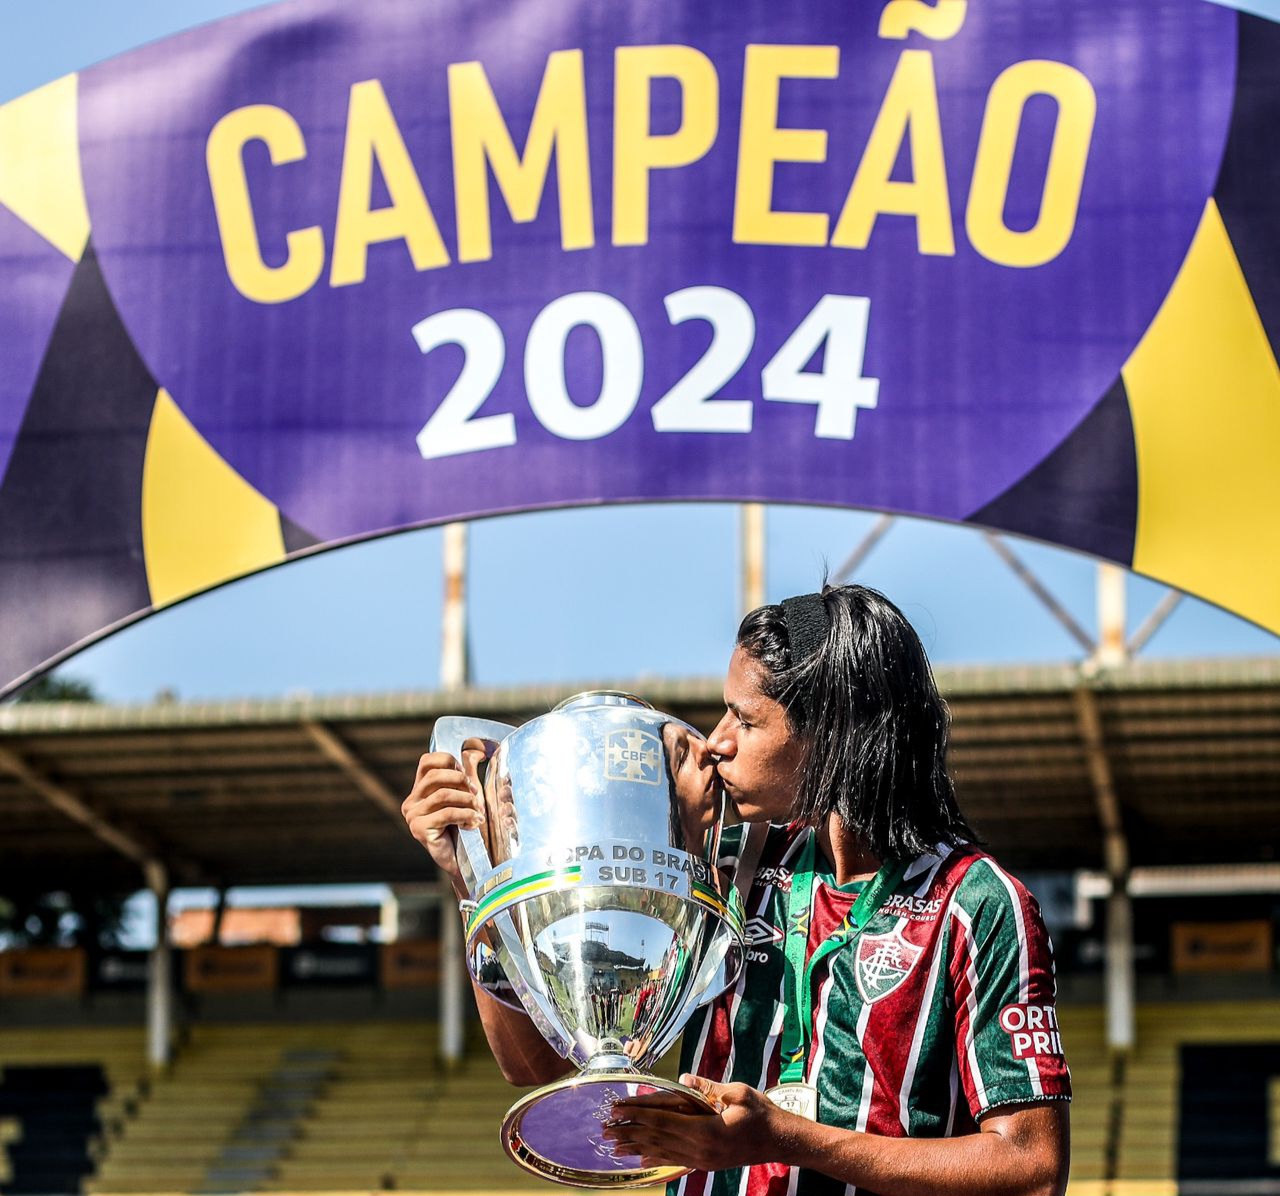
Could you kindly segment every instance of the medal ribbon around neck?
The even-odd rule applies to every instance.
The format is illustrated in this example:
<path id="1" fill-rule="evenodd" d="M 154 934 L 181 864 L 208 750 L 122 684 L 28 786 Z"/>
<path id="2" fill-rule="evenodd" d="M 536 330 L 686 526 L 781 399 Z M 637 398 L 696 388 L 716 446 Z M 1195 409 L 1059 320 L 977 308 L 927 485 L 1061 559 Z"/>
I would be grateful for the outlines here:
<path id="1" fill-rule="evenodd" d="M 792 999 L 785 1003 L 780 1084 L 804 1083 L 811 1036 L 812 976 L 818 964 L 850 943 L 869 921 L 889 893 L 896 889 L 905 874 L 907 862 L 890 860 L 883 863 L 873 879 L 864 887 L 851 908 L 844 927 L 817 946 L 806 966 L 805 957 L 812 914 L 817 834 L 816 829 L 810 833 L 793 876 L 786 904 L 785 988 Z"/>

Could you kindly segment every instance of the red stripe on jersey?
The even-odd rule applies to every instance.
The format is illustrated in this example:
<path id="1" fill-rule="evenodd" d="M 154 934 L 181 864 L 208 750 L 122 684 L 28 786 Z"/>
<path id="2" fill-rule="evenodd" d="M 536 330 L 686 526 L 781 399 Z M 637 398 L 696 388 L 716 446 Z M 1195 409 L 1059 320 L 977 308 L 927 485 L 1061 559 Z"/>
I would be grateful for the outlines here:
<path id="1" fill-rule="evenodd" d="M 790 1178 L 790 1168 L 778 1163 L 752 1165 L 748 1170 L 748 1175 L 745 1196 L 786 1196 Z"/>
<path id="2" fill-rule="evenodd" d="M 733 1044 L 732 1025 L 732 1005 L 727 1002 L 716 1002 L 712 1006 L 705 1044 L 697 1069 L 699 1075 L 723 1081 L 727 1071 Z"/>

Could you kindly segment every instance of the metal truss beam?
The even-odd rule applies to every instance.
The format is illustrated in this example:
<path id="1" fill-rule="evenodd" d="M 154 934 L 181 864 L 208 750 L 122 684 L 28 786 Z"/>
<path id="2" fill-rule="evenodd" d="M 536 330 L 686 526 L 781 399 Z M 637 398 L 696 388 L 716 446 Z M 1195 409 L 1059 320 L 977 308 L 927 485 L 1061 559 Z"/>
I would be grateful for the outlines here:
<path id="1" fill-rule="evenodd" d="M 1008 546 L 1000 536 L 987 531 L 983 535 L 985 541 L 1027 588 L 1091 657 L 1097 650 L 1097 643 L 1079 624 L 1034 573 Z"/>
<path id="2" fill-rule="evenodd" d="M 853 576 L 880 541 L 887 533 L 896 521 L 896 516 L 883 513 L 876 522 L 864 535 L 862 539 L 836 571 L 832 578 L 832 584 L 844 584 L 852 580 Z"/>
<path id="3" fill-rule="evenodd" d="M 0 747 L 0 768 L 46 802 L 50 806 L 85 828 L 91 834 L 137 864 L 146 872 L 157 865 L 156 854 L 141 842 L 97 813 L 79 797 L 44 774 L 22 756 L 11 749 Z"/>
<path id="4" fill-rule="evenodd" d="M 384 781 L 376 775 L 334 731 L 325 724 L 317 721 L 305 720 L 298 725 L 326 758 L 340 769 L 364 795 L 402 827 L 401 801 Z"/>

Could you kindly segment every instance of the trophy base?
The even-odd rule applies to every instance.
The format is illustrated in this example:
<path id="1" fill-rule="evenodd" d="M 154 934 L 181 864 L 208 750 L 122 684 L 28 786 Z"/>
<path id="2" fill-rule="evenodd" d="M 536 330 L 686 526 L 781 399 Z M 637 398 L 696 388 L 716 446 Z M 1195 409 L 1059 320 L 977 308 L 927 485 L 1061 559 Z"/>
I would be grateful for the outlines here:
<path id="1" fill-rule="evenodd" d="M 615 1155 L 603 1136 L 603 1122 L 609 1118 L 614 1101 L 635 1095 L 659 1092 L 678 1094 L 688 1102 L 690 1112 L 715 1112 L 711 1103 L 700 1093 L 676 1082 L 631 1071 L 590 1071 L 541 1088 L 519 1100 L 509 1111 L 501 1127 L 504 1150 L 519 1166 L 545 1179 L 570 1186 L 588 1188 L 634 1188 L 661 1184 L 688 1173 L 690 1168 L 675 1166 L 643 1166 L 636 1155 Z"/>

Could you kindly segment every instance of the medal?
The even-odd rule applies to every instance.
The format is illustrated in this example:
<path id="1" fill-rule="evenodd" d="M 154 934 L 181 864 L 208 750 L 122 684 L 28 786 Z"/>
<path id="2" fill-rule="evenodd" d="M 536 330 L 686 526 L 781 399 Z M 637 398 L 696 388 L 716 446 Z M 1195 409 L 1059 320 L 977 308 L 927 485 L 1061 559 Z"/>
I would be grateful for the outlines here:
<path id="1" fill-rule="evenodd" d="M 818 1093 L 816 1087 L 808 1083 L 788 1082 L 776 1085 L 766 1090 L 765 1096 L 783 1110 L 813 1121 L 818 1121 Z"/>

